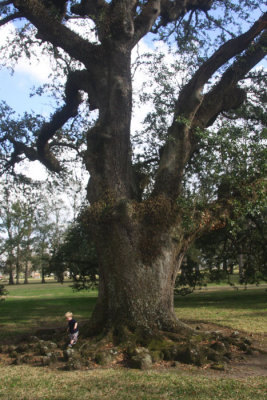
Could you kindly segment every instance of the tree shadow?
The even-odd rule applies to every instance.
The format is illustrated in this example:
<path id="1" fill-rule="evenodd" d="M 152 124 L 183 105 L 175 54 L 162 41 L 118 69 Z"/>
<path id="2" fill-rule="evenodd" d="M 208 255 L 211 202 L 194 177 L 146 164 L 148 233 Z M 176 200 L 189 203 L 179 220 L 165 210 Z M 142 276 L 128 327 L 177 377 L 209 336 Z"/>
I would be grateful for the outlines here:
<path id="1" fill-rule="evenodd" d="M 56 299 L 44 298 L 40 299 L 32 298 L 26 298 L 12 299 L 12 301 L 5 301 L 1 306 L 0 320 L 1 332 L 1 336 L 8 338 L 10 335 L 15 337 L 18 334 L 25 334 L 31 330 L 42 328 L 46 326 L 57 327 L 66 325 L 65 316 L 64 316 L 67 311 L 71 311 L 78 320 L 79 321 L 84 320 L 89 318 L 94 308 L 96 301 L 96 297 L 81 297 L 77 298 L 63 297 L 57 297 Z"/>
<path id="2" fill-rule="evenodd" d="M 202 293 L 194 292 L 193 294 L 183 297 L 179 296 L 175 296 L 174 305 L 175 303 L 175 308 L 208 307 L 212 308 L 239 309 L 251 309 L 256 310 L 266 309 L 267 299 L 267 294 L 265 289 L 255 289 L 251 290 L 247 290 L 228 292 L 230 291 L 218 292 L 208 292 Z"/>

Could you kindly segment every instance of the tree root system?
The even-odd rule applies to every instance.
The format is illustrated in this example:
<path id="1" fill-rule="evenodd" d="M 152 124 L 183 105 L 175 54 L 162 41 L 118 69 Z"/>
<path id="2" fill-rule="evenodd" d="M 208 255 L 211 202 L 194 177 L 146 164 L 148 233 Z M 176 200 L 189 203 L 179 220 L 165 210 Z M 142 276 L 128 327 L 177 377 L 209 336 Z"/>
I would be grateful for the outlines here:
<path id="1" fill-rule="evenodd" d="M 145 370 L 153 368 L 186 366 L 193 365 L 203 369 L 208 369 L 220 371 L 227 371 L 234 364 L 243 362 L 250 357 L 267 354 L 263 347 L 257 347 L 254 339 L 239 332 L 224 329 L 205 331 L 202 326 L 196 326 L 190 335 L 172 332 L 159 332 L 153 334 L 142 329 L 132 332 L 124 327 L 114 329 L 104 335 L 92 338 L 86 338 L 81 335 L 78 342 L 74 347 L 70 348 L 61 331 L 45 329 L 38 331 L 38 335 L 25 337 L 17 344 L 5 344 L 0 347 L 1 361 L 10 364 L 29 364 L 37 366 L 47 366 L 67 370 L 102 368 L 110 367 L 114 368 L 123 367 Z"/>

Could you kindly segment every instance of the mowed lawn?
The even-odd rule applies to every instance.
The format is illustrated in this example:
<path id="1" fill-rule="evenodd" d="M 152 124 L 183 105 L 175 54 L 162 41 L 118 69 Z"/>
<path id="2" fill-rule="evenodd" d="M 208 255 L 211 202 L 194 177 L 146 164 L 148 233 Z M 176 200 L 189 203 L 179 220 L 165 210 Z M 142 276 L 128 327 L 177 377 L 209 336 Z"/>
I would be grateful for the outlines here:
<path id="1" fill-rule="evenodd" d="M 203 399 L 246 400 L 267 398 L 267 382 L 266 377 L 229 378 L 220 373 L 203 375 L 197 367 L 189 367 L 187 371 L 178 369 L 166 369 L 146 371 L 107 368 L 84 371 L 59 371 L 51 370 L 45 367 L 38 368 L 26 365 L 18 366 L 5 366 L 0 364 L 0 399 L 7 400 L 54 400 L 89 399 L 96 400 L 100 399 L 119 400 L 127 399 L 150 400 Z M 20 334 L 27 332 L 34 332 L 35 328 L 61 326 L 66 326 L 64 315 L 66 311 L 72 311 L 79 321 L 88 319 L 94 306 L 97 295 L 97 291 L 83 292 L 73 292 L 68 283 L 62 285 L 57 283 L 37 284 L 32 283 L 28 285 L 6 286 L 9 291 L 6 301 L 0 303 L 0 330 L 3 341 L 15 339 Z M 244 290 L 215 290 L 201 291 L 185 297 L 176 297 L 175 302 L 175 308 L 178 316 L 185 321 L 209 322 L 247 332 L 262 334 L 267 331 L 267 293 L 265 288 Z"/>
<path id="2" fill-rule="evenodd" d="M 66 283 L 62 284 L 50 282 L 45 284 L 37 283 L 31 283 L 27 285 L 22 284 L 13 286 L 6 286 L 9 293 L 5 301 L 0 303 L 0 324 L 2 335 L 10 337 L 10 335 L 21 333 L 26 333 L 37 328 L 66 326 L 64 314 L 68 311 L 72 311 L 78 320 L 84 320 L 89 318 L 96 301 L 97 295 L 97 291 L 84 292 L 73 292 L 72 288 L 70 287 L 71 283 Z"/>
<path id="3" fill-rule="evenodd" d="M 9 293 L 5 301 L 0 303 L 0 324 L 2 336 L 6 334 L 10 335 L 28 331 L 37 328 L 59 326 L 65 324 L 64 314 L 68 311 L 72 311 L 78 320 L 85 320 L 89 318 L 96 302 L 97 291 L 88 291 L 74 292 L 68 283 L 61 284 L 50 282 L 45 284 L 35 283 L 7 286 Z M 247 332 L 262 333 L 267 332 L 267 292 L 265 288 L 230 290 L 226 288 L 215 287 L 204 291 L 199 291 L 187 296 L 176 296 L 175 301 L 175 309 L 179 318 L 186 321 L 203 321 L 242 330 Z"/>

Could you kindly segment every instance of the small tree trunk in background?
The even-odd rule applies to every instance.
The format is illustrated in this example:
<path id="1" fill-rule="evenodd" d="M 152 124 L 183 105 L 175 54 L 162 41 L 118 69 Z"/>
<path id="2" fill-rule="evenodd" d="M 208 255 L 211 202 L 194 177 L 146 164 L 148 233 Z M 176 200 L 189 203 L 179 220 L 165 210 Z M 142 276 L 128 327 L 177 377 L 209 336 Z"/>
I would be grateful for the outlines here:
<path id="1" fill-rule="evenodd" d="M 64 272 L 60 272 L 62 273 L 58 273 L 57 276 L 57 282 L 59 283 L 63 283 L 64 281 Z"/>
<path id="2" fill-rule="evenodd" d="M 234 273 L 234 265 L 232 262 L 229 267 L 229 271 L 231 275 L 232 274 Z"/>
<path id="3" fill-rule="evenodd" d="M 224 258 L 223 261 L 223 270 L 226 274 L 228 271 L 228 262 L 226 258 Z"/>
<path id="4" fill-rule="evenodd" d="M 24 283 L 24 284 L 28 284 L 28 273 L 29 269 L 28 264 L 28 260 L 26 260 L 25 268 Z"/>
<path id="5" fill-rule="evenodd" d="M 13 263 L 9 262 L 9 285 L 13 285 L 15 284 L 14 280 L 13 271 L 12 264 Z"/>
<path id="6" fill-rule="evenodd" d="M 17 286 L 19 284 L 19 280 L 20 266 L 19 258 L 20 256 L 20 250 L 19 245 L 17 249 L 16 265 L 16 282 Z"/>
<path id="7" fill-rule="evenodd" d="M 45 278 L 45 270 L 43 266 L 42 265 L 41 272 L 41 282 L 42 284 L 46 283 Z"/>
<path id="8" fill-rule="evenodd" d="M 185 278 L 187 265 L 187 256 L 185 256 L 181 265 L 181 278 Z"/>
<path id="9" fill-rule="evenodd" d="M 239 279 L 242 280 L 243 280 L 244 276 L 244 270 L 243 272 L 244 262 L 244 255 L 241 251 L 238 256 L 239 273 Z"/>
<path id="10" fill-rule="evenodd" d="M 195 263 L 194 269 L 195 267 L 195 271 L 198 275 L 200 272 L 200 265 L 197 263 Z"/>

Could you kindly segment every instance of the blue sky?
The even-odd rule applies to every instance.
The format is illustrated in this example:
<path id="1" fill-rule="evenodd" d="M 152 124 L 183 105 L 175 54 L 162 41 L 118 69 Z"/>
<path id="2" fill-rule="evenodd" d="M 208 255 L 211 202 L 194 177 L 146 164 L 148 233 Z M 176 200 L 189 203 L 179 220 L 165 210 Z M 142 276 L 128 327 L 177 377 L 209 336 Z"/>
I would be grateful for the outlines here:
<path id="1" fill-rule="evenodd" d="M 50 108 L 49 104 L 52 100 L 44 96 L 41 97 L 39 96 L 30 97 L 29 94 L 33 86 L 39 83 L 37 79 L 29 73 L 17 71 L 12 77 L 7 69 L 2 69 L 0 72 L 0 99 L 3 100 L 19 114 L 21 114 L 25 111 L 29 111 L 34 110 L 34 111 L 43 115 L 47 113 Z"/>

